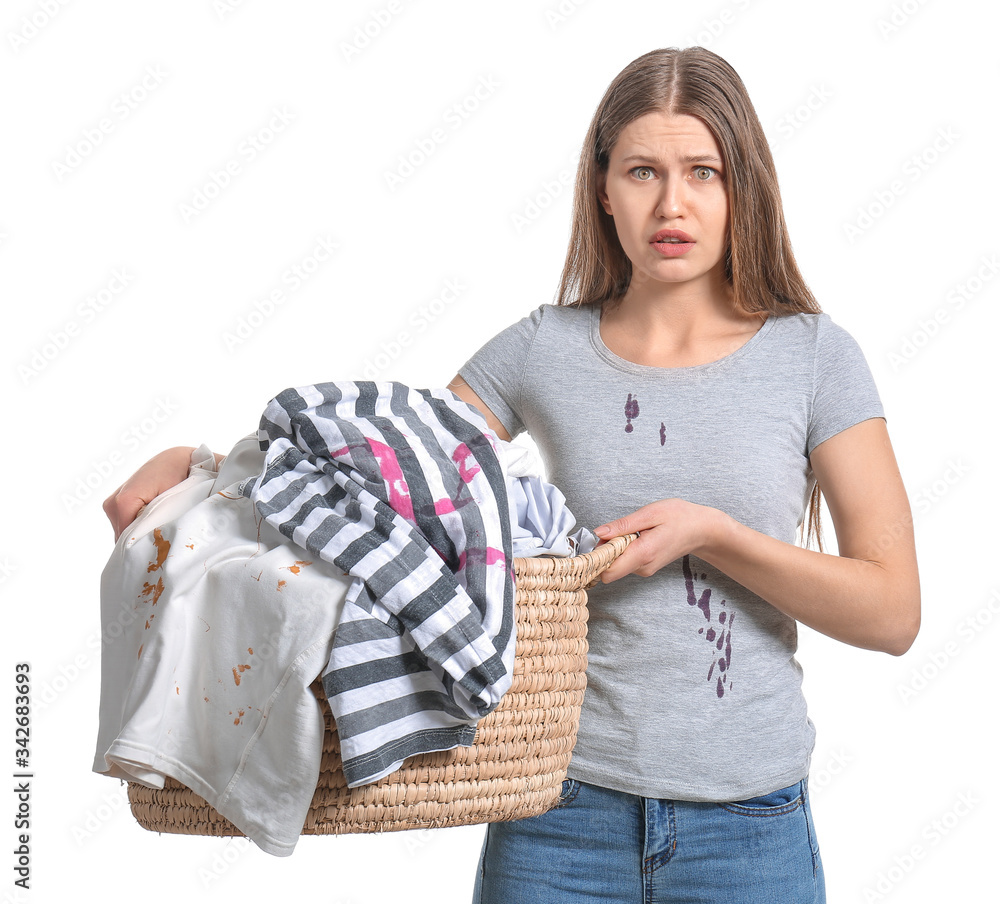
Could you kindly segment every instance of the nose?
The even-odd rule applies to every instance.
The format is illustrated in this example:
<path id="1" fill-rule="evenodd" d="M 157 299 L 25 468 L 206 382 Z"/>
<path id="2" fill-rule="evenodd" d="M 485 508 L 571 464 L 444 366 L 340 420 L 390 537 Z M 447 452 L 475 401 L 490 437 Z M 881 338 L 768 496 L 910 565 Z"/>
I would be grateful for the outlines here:
<path id="1" fill-rule="evenodd" d="M 686 186 L 683 178 L 674 174 L 667 174 L 663 181 L 663 185 L 656 209 L 655 215 L 663 219 L 672 219 L 683 215 L 686 204 Z"/>

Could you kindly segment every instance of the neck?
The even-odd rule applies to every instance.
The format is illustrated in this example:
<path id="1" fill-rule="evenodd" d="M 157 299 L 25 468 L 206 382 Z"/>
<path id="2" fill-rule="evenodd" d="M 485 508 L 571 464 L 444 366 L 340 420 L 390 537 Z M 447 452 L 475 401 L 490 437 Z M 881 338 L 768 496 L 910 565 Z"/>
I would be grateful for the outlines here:
<path id="1" fill-rule="evenodd" d="M 687 366 L 719 359 L 743 344 L 766 321 L 767 314 L 747 314 L 735 306 L 731 289 L 727 283 L 707 281 L 700 285 L 689 284 L 674 285 L 634 279 L 629 289 L 616 304 L 602 308 L 601 335 L 606 345 L 619 356 L 635 363 L 664 367 Z"/>
<path id="2" fill-rule="evenodd" d="M 720 272 L 712 272 L 696 283 L 673 284 L 658 282 L 643 278 L 641 274 L 634 276 L 626 292 L 614 307 L 615 318 L 632 324 L 637 332 L 648 334 L 666 331 L 675 336 L 717 331 L 721 325 L 746 321 L 747 315 L 735 307 L 732 288 Z"/>

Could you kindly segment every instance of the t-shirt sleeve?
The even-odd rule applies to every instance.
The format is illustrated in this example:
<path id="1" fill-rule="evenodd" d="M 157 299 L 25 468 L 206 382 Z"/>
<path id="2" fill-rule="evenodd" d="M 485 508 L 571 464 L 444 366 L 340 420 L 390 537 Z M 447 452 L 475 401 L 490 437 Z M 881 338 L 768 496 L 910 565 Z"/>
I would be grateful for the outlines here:
<path id="1" fill-rule="evenodd" d="M 821 314 L 818 322 L 812 405 L 807 435 L 807 456 L 825 440 L 850 427 L 867 419 L 885 416 L 880 397 L 868 363 L 858 343 L 847 331 L 832 322 L 828 315 Z"/>
<path id="2" fill-rule="evenodd" d="M 512 438 L 525 430 L 521 412 L 521 393 L 523 376 L 533 342 L 541 320 L 542 312 L 541 308 L 507 328 L 484 344 L 459 370 L 459 374 L 497 417 Z"/>

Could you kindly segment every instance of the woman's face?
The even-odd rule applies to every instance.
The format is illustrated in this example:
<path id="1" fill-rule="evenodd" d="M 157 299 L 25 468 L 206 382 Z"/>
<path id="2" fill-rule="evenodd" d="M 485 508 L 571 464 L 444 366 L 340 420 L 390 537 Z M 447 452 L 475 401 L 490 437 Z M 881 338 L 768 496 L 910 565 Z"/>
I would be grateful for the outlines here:
<path id="1" fill-rule="evenodd" d="M 600 176 L 598 196 L 605 211 L 613 216 L 619 240 L 633 267 L 633 287 L 640 273 L 652 287 L 658 284 L 683 284 L 692 289 L 714 290 L 724 283 L 724 257 L 728 236 L 728 195 L 721 151 L 713 135 L 701 120 L 692 116 L 653 112 L 634 120 L 623 130 L 611 152 L 608 170 Z"/>

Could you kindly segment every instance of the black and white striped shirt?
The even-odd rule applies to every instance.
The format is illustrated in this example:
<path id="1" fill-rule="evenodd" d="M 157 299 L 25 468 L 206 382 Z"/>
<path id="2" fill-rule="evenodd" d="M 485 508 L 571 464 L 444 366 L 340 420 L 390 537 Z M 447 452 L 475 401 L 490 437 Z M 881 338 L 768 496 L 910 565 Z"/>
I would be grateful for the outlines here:
<path id="1" fill-rule="evenodd" d="M 511 526 L 504 470 L 488 428 L 480 414 L 446 389 L 416 390 L 395 382 L 345 381 L 288 389 L 268 403 L 257 434 L 266 455 L 264 471 L 239 488 L 266 520 L 296 544 L 354 576 L 323 682 L 338 729 L 345 776 L 350 787 L 374 781 L 399 767 L 410 755 L 472 744 L 476 722 L 495 707 L 511 683 L 515 648 Z"/>

